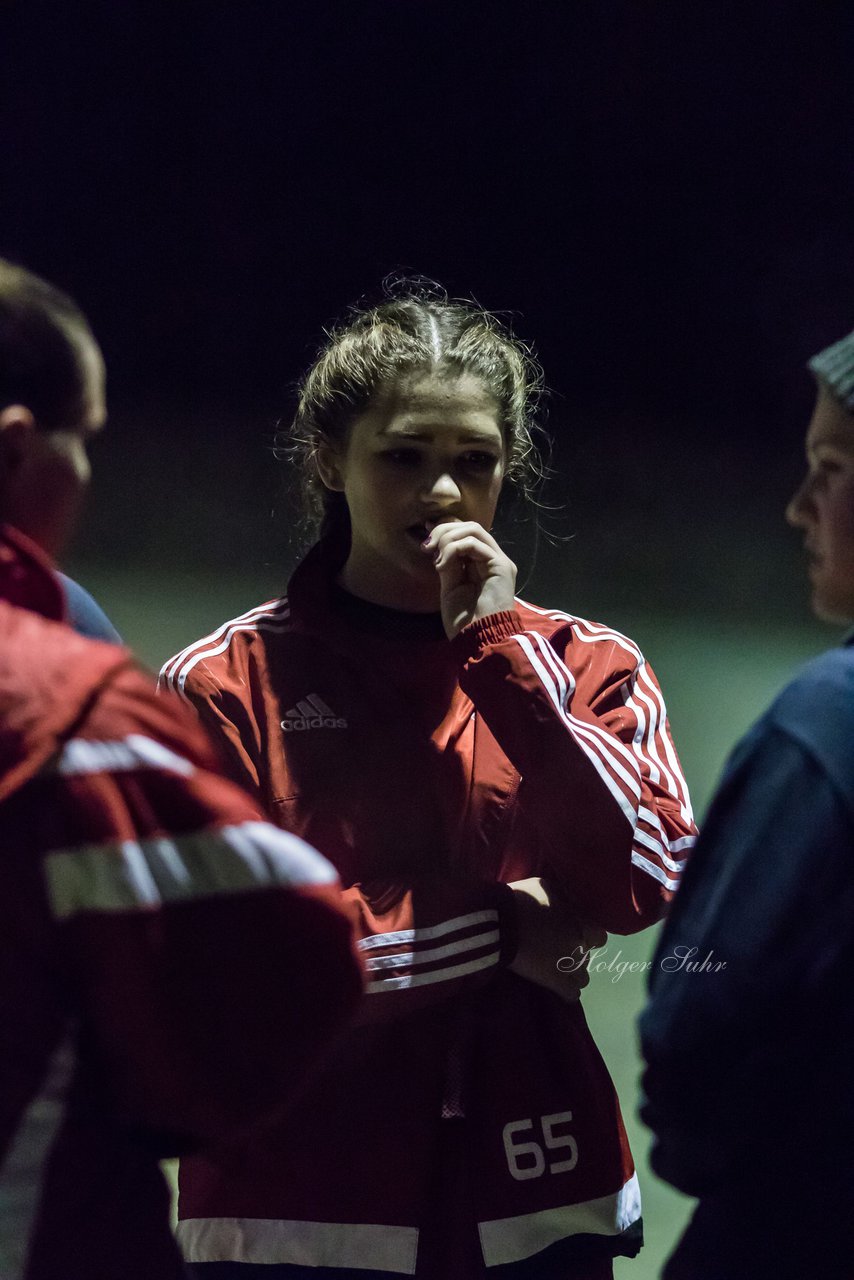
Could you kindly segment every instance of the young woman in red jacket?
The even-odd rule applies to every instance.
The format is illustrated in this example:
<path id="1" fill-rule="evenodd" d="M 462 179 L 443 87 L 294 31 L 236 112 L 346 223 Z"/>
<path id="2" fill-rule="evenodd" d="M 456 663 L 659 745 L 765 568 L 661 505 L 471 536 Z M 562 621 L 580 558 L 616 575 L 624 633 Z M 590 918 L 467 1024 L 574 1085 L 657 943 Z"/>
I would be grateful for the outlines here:
<path id="1" fill-rule="evenodd" d="M 191 1271 L 214 1278 L 350 1278 L 412 1276 L 449 1280 L 495 1277 L 604 1280 L 613 1256 L 636 1254 L 641 1234 L 639 1191 L 612 1084 L 584 1020 L 573 961 L 606 930 L 630 933 L 657 921 L 674 889 L 695 830 L 659 687 L 637 646 L 611 628 L 515 598 L 515 567 L 491 531 L 503 488 L 529 484 L 534 468 L 529 412 L 537 375 L 525 347 L 480 308 L 414 292 L 355 315 L 333 333 L 302 383 L 289 443 L 321 520 L 319 540 L 292 577 L 287 596 L 249 611 L 167 662 L 162 679 L 194 703 L 225 749 L 234 777 L 253 790 L 275 822 L 307 839 L 334 863 L 358 917 L 369 982 L 361 1017 L 283 1125 L 261 1142 L 184 1162 L 178 1231 Z"/>

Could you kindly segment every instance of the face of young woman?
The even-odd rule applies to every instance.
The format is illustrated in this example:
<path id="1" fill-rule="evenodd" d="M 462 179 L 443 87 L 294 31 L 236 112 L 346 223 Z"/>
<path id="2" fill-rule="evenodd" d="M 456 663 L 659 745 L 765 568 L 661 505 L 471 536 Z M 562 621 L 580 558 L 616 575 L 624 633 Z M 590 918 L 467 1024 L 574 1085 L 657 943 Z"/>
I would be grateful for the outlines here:
<path id="1" fill-rule="evenodd" d="M 822 387 L 806 436 L 807 474 L 786 510 L 787 520 L 804 531 L 813 593 L 813 607 L 818 616 L 834 622 L 854 622 L 854 415 L 847 411 Z"/>
<path id="2" fill-rule="evenodd" d="M 439 608 L 439 579 L 431 556 L 421 545 L 435 526 L 450 521 L 473 521 L 490 530 L 504 475 L 505 451 L 496 402 L 480 380 L 469 375 L 416 374 L 389 387 L 352 425 L 345 453 L 324 450 L 318 460 L 327 487 L 342 490 L 349 506 L 352 529 L 352 549 L 341 576 L 342 586 L 365 599 L 399 609 L 427 612 Z"/>

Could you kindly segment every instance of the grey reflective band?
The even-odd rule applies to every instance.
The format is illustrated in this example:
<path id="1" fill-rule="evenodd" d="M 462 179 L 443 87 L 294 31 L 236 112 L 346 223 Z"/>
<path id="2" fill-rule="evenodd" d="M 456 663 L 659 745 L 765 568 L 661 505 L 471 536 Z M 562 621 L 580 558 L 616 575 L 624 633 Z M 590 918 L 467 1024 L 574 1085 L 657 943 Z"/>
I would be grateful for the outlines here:
<path id="1" fill-rule="evenodd" d="M 854 331 L 838 342 L 825 349 L 808 361 L 808 367 L 815 376 L 847 410 L 854 410 Z"/>

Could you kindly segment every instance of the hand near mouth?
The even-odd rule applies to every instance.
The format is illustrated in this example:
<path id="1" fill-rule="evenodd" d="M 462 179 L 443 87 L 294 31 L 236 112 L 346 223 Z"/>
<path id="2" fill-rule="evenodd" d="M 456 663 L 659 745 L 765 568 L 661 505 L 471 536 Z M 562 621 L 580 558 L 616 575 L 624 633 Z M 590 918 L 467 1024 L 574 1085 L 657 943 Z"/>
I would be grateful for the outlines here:
<path id="1" fill-rule="evenodd" d="M 492 536 L 479 523 L 454 520 L 435 525 L 422 544 L 425 554 L 431 554 L 441 582 L 441 609 L 444 626 L 450 640 L 469 623 L 499 611 L 512 610 L 515 606 L 516 566 L 506 555 Z"/>

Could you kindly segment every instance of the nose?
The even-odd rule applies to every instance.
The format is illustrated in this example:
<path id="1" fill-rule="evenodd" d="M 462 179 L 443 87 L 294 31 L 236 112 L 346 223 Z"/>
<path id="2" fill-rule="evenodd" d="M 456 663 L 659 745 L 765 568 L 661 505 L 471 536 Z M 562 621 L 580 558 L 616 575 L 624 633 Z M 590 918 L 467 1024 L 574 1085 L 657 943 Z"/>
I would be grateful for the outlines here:
<path id="1" fill-rule="evenodd" d="M 803 528 L 808 523 L 809 515 L 807 508 L 810 504 L 810 477 L 807 475 L 791 498 L 785 510 L 785 518 L 791 526 Z"/>
<path id="2" fill-rule="evenodd" d="M 428 481 L 422 493 L 422 499 L 426 502 L 438 505 L 444 508 L 452 505 L 460 500 L 461 495 L 459 487 L 452 474 L 448 471 L 441 471 Z"/>

